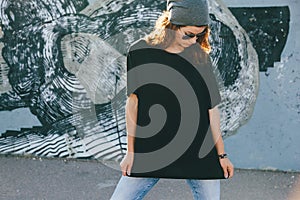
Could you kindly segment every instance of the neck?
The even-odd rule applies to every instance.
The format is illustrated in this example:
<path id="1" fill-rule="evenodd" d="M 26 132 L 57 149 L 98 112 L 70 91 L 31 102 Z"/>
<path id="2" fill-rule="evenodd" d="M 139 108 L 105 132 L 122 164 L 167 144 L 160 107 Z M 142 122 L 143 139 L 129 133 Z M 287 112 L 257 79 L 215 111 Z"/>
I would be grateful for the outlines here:
<path id="1" fill-rule="evenodd" d="M 166 48 L 165 47 L 165 51 L 172 53 L 181 53 L 184 49 L 182 46 L 174 44 L 173 42 L 171 45 Z"/>

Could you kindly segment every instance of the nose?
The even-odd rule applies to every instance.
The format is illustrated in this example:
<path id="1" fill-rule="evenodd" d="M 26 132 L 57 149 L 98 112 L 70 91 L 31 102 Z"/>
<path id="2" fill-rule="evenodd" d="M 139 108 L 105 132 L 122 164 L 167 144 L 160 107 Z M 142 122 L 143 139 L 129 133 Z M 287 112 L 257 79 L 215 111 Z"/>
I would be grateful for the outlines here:
<path id="1" fill-rule="evenodd" d="M 197 37 L 193 37 L 192 39 L 191 37 L 192 44 L 195 44 L 197 41 Z"/>

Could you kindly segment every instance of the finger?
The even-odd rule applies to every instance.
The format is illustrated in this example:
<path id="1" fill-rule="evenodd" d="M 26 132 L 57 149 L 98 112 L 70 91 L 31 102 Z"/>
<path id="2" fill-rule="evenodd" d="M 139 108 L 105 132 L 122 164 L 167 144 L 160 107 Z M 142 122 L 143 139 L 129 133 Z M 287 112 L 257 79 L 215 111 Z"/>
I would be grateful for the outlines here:
<path id="1" fill-rule="evenodd" d="M 228 174 L 227 167 L 223 167 L 224 177 L 227 179 L 228 178 Z"/>
<path id="2" fill-rule="evenodd" d="M 121 172 L 123 173 L 122 174 L 123 176 L 127 176 L 127 171 L 125 170 Z"/>
<path id="3" fill-rule="evenodd" d="M 132 165 L 131 165 L 130 166 L 129 165 L 127 169 L 127 173 L 130 177 L 131 173 Z"/>
<path id="4" fill-rule="evenodd" d="M 122 174 L 123 176 L 127 176 L 126 171 L 127 173 L 127 166 L 126 165 L 122 167 Z"/>
<path id="5" fill-rule="evenodd" d="M 228 178 L 232 178 L 234 174 L 234 168 L 231 166 L 228 171 L 229 171 L 230 177 Z"/>
<path id="6" fill-rule="evenodd" d="M 122 170 L 122 175 L 125 176 L 126 176 L 126 171 L 124 170 Z"/>

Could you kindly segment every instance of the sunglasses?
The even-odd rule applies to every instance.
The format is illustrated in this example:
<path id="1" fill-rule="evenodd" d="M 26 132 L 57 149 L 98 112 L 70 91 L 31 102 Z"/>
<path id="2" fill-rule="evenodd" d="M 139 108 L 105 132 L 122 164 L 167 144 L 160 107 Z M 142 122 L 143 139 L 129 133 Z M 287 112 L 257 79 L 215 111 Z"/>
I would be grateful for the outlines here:
<path id="1" fill-rule="evenodd" d="M 195 37 L 196 35 L 197 39 L 198 39 L 202 37 L 207 33 L 208 29 L 206 27 L 202 32 L 197 34 L 189 33 L 184 33 L 184 37 L 183 35 L 182 39 L 187 40 Z"/>

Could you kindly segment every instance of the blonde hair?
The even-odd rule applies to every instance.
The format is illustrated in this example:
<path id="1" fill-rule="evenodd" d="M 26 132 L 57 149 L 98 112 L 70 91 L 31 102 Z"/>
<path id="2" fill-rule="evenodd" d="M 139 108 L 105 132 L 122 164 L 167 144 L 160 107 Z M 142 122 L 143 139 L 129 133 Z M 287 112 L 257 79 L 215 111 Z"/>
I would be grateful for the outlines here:
<path id="1" fill-rule="evenodd" d="M 157 20 L 153 31 L 145 37 L 146 42 L 150 45 L 154 46 L 158 46 L 164 49 L 168 47 L 171 43 L 175 36 L 175 31 L 182 27 L 174 24 L 172 24 L 169 20 L 170 11 L 164 11 L 160 17 Z M 211 47 L 208 40 L 210 33 L 210 29 L 207 25 L 207 30 L 208 30 L 198 43 L 203 50 L 208 54 L 211 50 Z"/>

